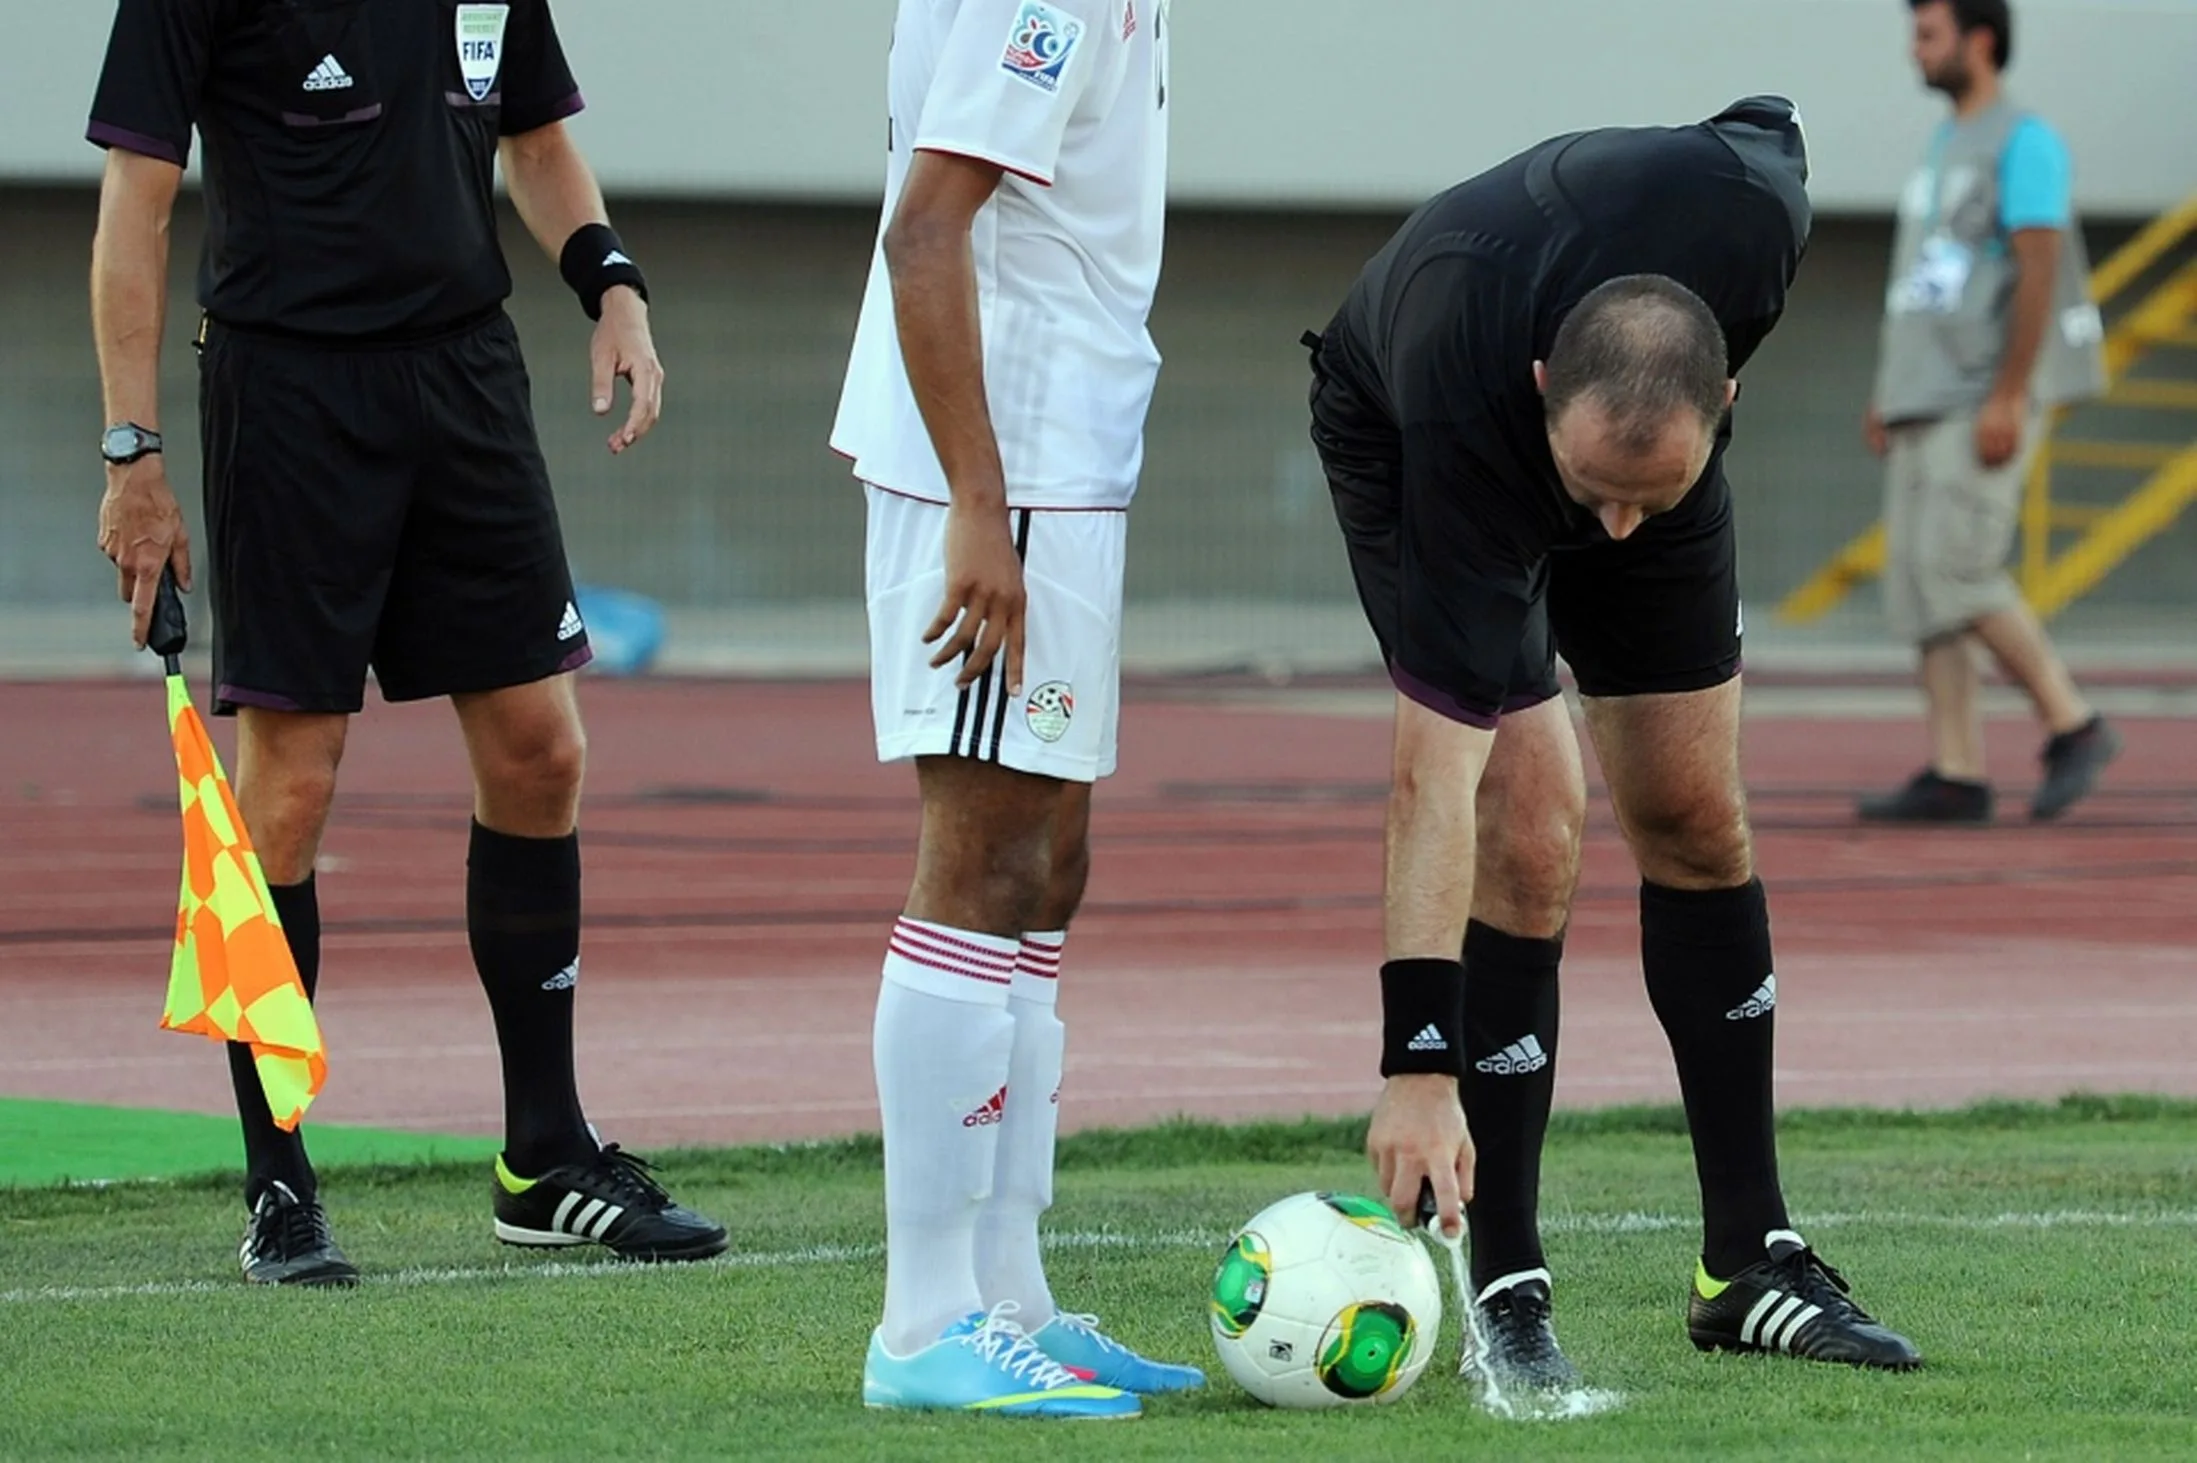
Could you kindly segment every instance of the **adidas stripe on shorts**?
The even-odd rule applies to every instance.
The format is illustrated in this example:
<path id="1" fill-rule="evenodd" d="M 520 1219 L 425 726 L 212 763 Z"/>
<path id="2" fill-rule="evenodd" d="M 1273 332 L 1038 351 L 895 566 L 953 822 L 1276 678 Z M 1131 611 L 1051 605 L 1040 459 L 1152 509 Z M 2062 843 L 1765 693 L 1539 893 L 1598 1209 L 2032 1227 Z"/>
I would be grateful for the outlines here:
<path id="1" fill-rule="evenodd" d="M 947 507 L 867 485 L 866 588 L 870 633 L 873 712 L 880 761 L 935 755 L 963 756 L 1065 781 L 1092 782 L 1115 771 L 1119 705 L 1119 663 L 1126 514 L 1120 511 L 1009 509 L 1009 527 L 1025 566 L 1026 646 L 1021 696 L 1006 696 L 1004 653 L 975 685 L 957 690 L 953 665 L 934 670 L 927 664 L 936 650 L 921 639 L 943 600 Z"/>

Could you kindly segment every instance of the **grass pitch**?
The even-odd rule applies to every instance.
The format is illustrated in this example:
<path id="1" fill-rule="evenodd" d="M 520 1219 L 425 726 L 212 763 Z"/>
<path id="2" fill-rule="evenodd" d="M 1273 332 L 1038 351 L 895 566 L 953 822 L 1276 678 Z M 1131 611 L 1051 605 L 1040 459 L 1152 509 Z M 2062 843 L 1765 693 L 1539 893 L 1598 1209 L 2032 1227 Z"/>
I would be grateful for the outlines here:
<path id="1" fill-rule="evenodd" d="M 1502 1423 L 1478 1414 L 1454 1379 L 1455 1316 L 1446 1319 L 1442 1353 L 1414 1393 L 1395 1407 L 1315 1415 L 1270 1413 L 1248 1401 L 1214 1363 L 1202 1313 L 1205 1283 L 1230 1228 L 1277 1196 L 1309 1187 L 1366 1188 L 1358 1124 L 1178 1126 L 1065 1140 L 1049 1265 L 1058 1294 L 1140 1348 L 1204 1363 L 1215 1378 L 1203 1394 L 1151 1403 L 1144 1421 L 1111 1427 L 869 1414 L 859 1406 L 860 1358 L 881 1297 L 881 1195 L 875 1142 L 666 1155 L 666 1177 L 681 1197 L 735 1225 L 736 1254 L 695 1268 L 556 1263 L 494 1246 L 482 1163 L 328 1170 L 322 1184 L 340 1240 L 370 1276 L 356 1293 L 252 1292 L 237 1282 L 233 1254 L 242 1214 L 231 1178 L 111 1187 L 0 1189 L 0 1457 L 957 1458 L 1013 1448 L 1020 1457 L 1170 1459 L 1543 1458 L 2182 1458 L 2197 1457 L 2197 1105 L 2095 1100 L 1939 1115 L 1793 1114 L 1785 1124 L 1785 1178 L 1801 1227 L 1881 1317 L 1917 1338 L 1928 1359 L 1923 1373 L 1889 1377 L 1785 1360 L 1699 1356 L 1685 1339 L 1681 1314 L 1697 1238 L 1691 1161 L 1675 1112 L 1559 1115 L 1549 1145 L 1545 1206 L 1561 1336 L 1591 1383 L 1626 1395 L 1617 1413 L 1565 1423 Z"/>

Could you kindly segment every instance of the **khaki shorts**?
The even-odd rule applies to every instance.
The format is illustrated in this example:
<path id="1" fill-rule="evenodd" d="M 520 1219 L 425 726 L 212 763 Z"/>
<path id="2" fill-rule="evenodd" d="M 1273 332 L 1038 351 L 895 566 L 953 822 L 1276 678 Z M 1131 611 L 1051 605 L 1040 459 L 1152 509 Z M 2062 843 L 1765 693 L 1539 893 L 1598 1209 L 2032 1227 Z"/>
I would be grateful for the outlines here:
<path id="1" fill-rule="evenodd" d="M 1975 456 L 1975 413 L 1965 412 L 1934 420 L 1904 423 L 1890 428 L 1884 512 L 1888 549 L 1883 580 L 1885 609 L 1895 635 L 1917 645 L 1963 630 L 1980 618 L 2017 605 L 2022 597 L 2006 566 L 2014 539 L 2027 473 L 2048 425 L 2045 413 L 2033 411 L 2025 422 L 2021 447 L 2012 460 L 1995 470 L 1982 467 Z"/>

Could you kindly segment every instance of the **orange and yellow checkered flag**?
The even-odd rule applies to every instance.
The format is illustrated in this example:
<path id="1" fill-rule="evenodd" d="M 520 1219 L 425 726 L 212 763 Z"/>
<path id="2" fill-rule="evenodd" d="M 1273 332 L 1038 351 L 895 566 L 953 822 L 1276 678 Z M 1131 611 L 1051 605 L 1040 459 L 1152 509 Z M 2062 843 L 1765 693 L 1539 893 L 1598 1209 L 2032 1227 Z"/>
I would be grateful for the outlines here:
<path id="1" fill-rule="evenodd" d="M 181 606 L 171 583 L 164 583 L 150 646 L 166 660 L 170 728 L 179 775 L 184 854 L 176 939 L 162 1028 L 249 1044 L 276 1126 L 293 1131 L 325 1083 L 326 1063 L 319 1028 L 282 930 L 262 869 L 203 721 L 193 704 L 177 661 L 184 642 Z"/>

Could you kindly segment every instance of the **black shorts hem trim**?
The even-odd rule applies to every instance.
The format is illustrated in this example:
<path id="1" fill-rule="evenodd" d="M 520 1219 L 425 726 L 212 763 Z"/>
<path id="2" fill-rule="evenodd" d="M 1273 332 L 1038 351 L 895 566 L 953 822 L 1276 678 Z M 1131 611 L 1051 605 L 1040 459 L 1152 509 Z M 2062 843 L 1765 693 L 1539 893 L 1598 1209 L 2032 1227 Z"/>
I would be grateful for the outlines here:
<path id="1" fill-rule="evenodd" d="M 383 699 L 394 704 L 445 698 L 455 695 L 488 692 L 541 682 L 582 668 L 593 659 L 592 647 L 583 643 L 576 649 L 559 648 L 556 659 L 536 658 L 515 669 L 508 664 L 461 669 L 412 682 L 380 680 Z"/>
<path id="2" fill-rule="evenodd" d="M 347 698 L 343 695 L 322 693 L 296 697 L 223 682 L 216 687 L 212 714 L 221 717 L 234 716 L 245 707 L 286 713 L 356 715 L 364 708 L 363 690 Z"/>
<path id="3" fill-rule="evenodd" d="M 1742 669 L 1742 657 L 1735 655 L 1708 666 L 1642 677 L 1614 678 L 1590 675 L 1574 664 L 1573 669 L 1580 696 L 1601 699 L 1613 699 L 1631 696 L 1681 694 L 1714 689 L 1739 677 Z"/>
<path id="4" fill-rule="evenodd" d="M 1391 681 L 1399 693 L 1430 711 L 1449 720 L 1492 732 L 1498 726 L 1500 712 L 1482 710 L 1464 705 L 1460 700 L 1392 663 L 1389 668 Z"/>

